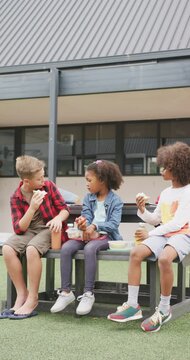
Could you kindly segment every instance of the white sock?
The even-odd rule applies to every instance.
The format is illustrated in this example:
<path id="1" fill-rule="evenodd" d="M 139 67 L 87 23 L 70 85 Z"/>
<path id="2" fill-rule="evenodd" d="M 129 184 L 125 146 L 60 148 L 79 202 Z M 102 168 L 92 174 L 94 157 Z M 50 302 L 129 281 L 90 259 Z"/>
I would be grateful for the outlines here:
<path id="1" fill-rule="evenodd" d="M 128 299 L 127 303 L 128 305 L 136 308 L 138 305 L 138 298 L 139 290 L 139 286 L 128 285 Z"/>
<path id="2" fill-rule="evenodd" d="M 168 314 L 170 310 L 170 303 L 171 295 L 167 296 L 164 296 L 161 294 L 159 306 L 158 307 L 159 311 L 160 311 L 164 314 Z"/>

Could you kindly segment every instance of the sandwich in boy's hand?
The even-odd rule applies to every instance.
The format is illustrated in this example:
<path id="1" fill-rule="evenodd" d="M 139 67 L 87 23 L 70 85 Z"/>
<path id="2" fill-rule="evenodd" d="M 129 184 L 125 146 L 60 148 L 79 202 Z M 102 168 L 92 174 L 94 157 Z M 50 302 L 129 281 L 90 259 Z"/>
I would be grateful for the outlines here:
<path id="1" fill-rule="evenodd" d="M 146 203 L 149 199 L 149 196 L 148 196 L 142 192 L 140 194 L 139 192 L 136 196 L 136 200 L 138 197 L 143 197 Z"/>
<path id="2" fill-rule="evenodd" d="M 34 193 L 42 194 L 40 195 L 44 197 L 44 196 L 48 193 L 44 190 L 37 189 L 39 190 L 33 190 L 33 194 Z"/>

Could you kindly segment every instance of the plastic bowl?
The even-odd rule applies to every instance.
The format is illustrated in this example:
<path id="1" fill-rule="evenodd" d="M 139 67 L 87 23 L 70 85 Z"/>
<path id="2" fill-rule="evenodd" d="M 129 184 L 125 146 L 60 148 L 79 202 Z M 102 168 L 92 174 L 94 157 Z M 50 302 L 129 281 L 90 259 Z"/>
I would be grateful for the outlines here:
<path id="1" fill-rule="evenodd" d="M 66 231 L 68 235 L 69 239 L 82 239 L 82 231 L 77 228 L 70 228 L 66 230 Z"/>
<path id="2" fill-rule="evenodd" d="M 121 240 L 122 241 L 117 240 L 119 241 L 111 241 L 107 242 L 109 243 L 109 248 L 112 250 L 127 249 L 132 248 L 129 246 L 129 242 Z"/>

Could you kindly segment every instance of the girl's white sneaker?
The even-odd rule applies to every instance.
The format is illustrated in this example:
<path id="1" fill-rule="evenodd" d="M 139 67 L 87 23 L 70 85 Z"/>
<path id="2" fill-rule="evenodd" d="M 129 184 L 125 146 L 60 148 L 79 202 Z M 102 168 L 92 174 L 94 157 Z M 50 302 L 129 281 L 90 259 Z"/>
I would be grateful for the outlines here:
<path id="1" fill-rule="evenodd" d="M 87 292 L 86 292 L 81 296 L 78 297 L 77 300 L 80 301 L 80 302 L 76 310 L 76 314 L 80 315 L 84 315 L 88 314 L 91 310 L 95 301 L 95 297 L 93 293 L 89 291 Z"/>
<path id="2" fill-rule="evenodd" d="M 55 313 L 63 310 L 71 303 L 75 300 L 75 297 L 72 291 L 71 291 L 68 293 L 64 291 L 60 290 L 58 290 L 57 293 L 59 295 L 55 303 L 50 310 L 53 313 Z"/>

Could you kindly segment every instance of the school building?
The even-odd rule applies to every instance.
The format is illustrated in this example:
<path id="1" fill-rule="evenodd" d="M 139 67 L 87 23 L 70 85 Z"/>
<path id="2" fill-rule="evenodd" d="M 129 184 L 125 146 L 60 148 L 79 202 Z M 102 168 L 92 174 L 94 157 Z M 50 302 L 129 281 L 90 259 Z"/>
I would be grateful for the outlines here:
<path id="1" fill-rule="evenodd" d="M 86 192 L 84 176 L 85 165 L 97 159 L 107 159 L 115 162 L 119 165 L 124 177 L 124 183 L 118 192 L 125 202 L 134 202 L 136 193 L 142 191 L 150 195 L 150 201 L 154 202 L 162 189 L 167 185 L 162 179 L 156 166 L 156 151 L 160 145 L 172 143 L 179 140 L 190 144 L 190 1 L 183 0 L 13 0 L 0 1 L 0 181 L 1 193 L 0 198 L 1 232 L 8 232 L 12 230 L 9 205 L 10 194 L 14 191 L 19 181 L 15 171 L 15 158 L 22 154 L 28 154 L 45 160 L 47 167 L 47 176 L 61 187 L 76 193 L 82 198 Z"/>

